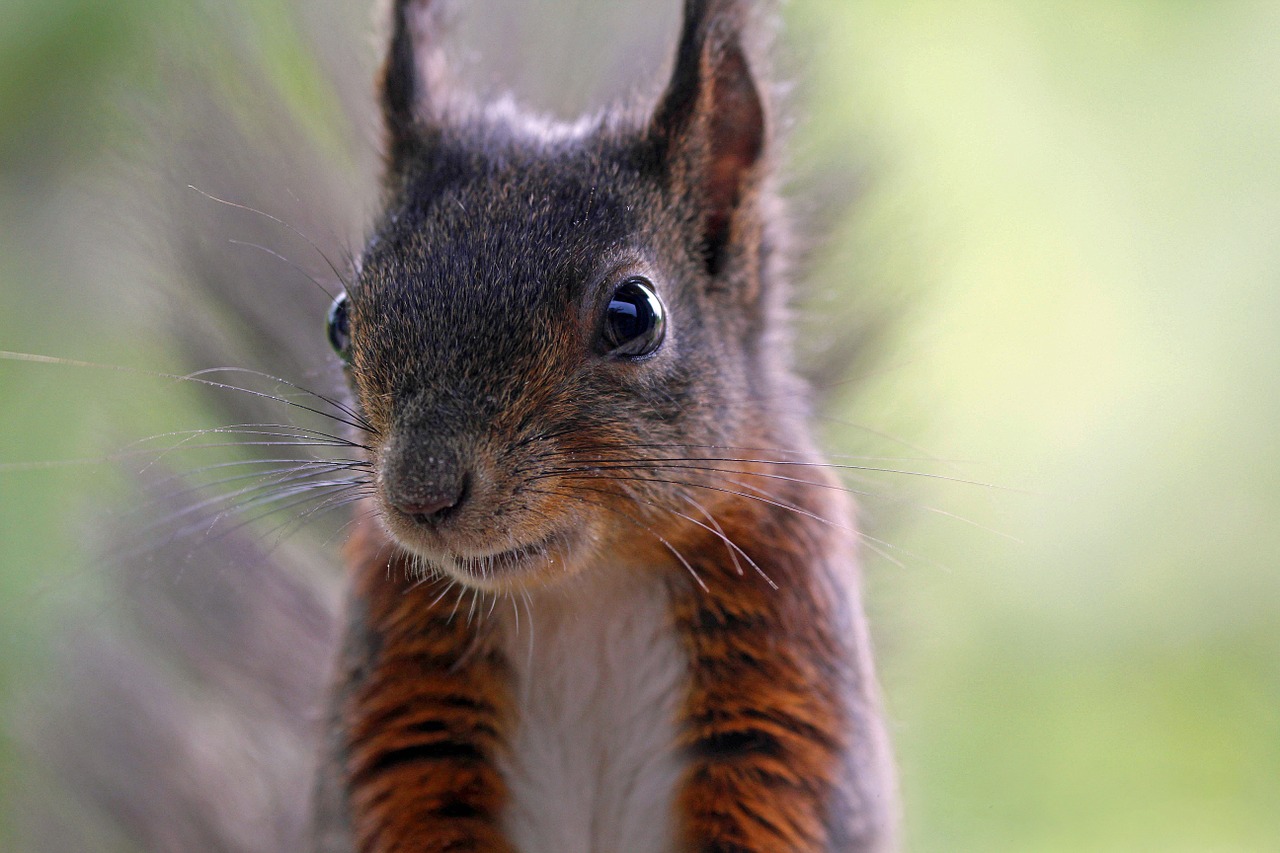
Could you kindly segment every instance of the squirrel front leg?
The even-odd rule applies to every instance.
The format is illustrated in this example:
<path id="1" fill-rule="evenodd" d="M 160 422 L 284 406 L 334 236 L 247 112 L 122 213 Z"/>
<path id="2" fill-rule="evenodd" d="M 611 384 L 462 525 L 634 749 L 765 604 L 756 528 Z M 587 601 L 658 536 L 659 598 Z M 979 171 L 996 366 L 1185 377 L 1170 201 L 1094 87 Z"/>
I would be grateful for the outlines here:
<path id="1" fill-rule="evenodd" d="M 832 550 L 832 542 L 848 538 L 812 520 L 794 515 L 754 522 L 749 536 L 726 532 L 750 553 L 777 588 L 749 568 L 743 573 L 723 548 L 710 547 L 692 562 L 707 589 L 689 584 L 674 597 L 674 616 L 690 660 L 691 683 L 685 710 L 684 745 L 691 760 L 678 801 L 686 845 L 700 853 L 865 853 L 892 849 L 893 789 L 886 738 L 881 728 L 862 615 L 855 591 L 852 547 Z"/>
<path id="2" fill-rule="evenodd" d="M 329 853 L 453 850 L 481 853 L 514 853 L 497 823 L 507 792 L 494 758 L 511 718 L 507 668 L 497 653 L 488 648 L 479 623 L 456 613 L 456 596 L 441 595 L 441 585 L 417 582 L 411 569 L 411 558 L 384 539 L 373 519 L 363 521 L 347 549 L 354 575 L 338 684 L 331 707 L 329 757 L 317 792 L 316 849 Z"/>

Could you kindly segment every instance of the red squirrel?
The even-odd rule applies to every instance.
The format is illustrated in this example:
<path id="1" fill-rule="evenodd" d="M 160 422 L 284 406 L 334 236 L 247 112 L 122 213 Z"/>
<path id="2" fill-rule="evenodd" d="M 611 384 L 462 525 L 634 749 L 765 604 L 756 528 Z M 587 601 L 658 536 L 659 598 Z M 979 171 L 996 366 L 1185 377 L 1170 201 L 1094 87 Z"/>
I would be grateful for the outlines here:
<path id="1" fill-rule="evenodd" d="M 742 0 L 687 0 L 671 78 L 649 111 L 610 111 L 568 126 L 546 122 L 511 106 L 476 104 L 448 88 L 440 56 L 436 5 L 428 0 L 397 1 L 380 89 L 386 144 L 384 208 L 359 259 L 357 278 L 331 309 L 328 335 L 344 363 L 358 420 L 365 492 L 346 551 L 350 584 L 315 807 L 315 845 L 321 851 L 753 851 L 874 851 L 893 846 L 894 787 L 862 611 L 850 507 L 816 450 L 797 400 L 784 308 L 786 224 L 774 185 L 775 146 L 771 108 L 750 57 L 751 4 Z"/>
<path id="2" fill-rule="evenodd" d="M 776 118 L 755 52 L 761 13 L 749 0 L 686 0 L 671 76 L 654 103 L 557 124 L 506 102 L 480 103 L 451 85 L 440 47 L 439 0 L 395 0 L 379 93 L 386 142 L 382 210 L 328 319 L 328 337 L 346 373 L 350 401 L 251 391 L 253 402 L 287 403 L 347 424 L 348 436 L 253 422 L 217 430 L 285 451 L 318 444 L 352 457 L 309 464 L 269 458 L 264 468 L 210 467 L 252 511 L 278 497 L 338 504 L 357 494 L 346 545 L 346 589 L 340 631 L 316 584 L 248 536 L 223 539 L 234 569 L 203 573 L 178 561 L 192 588 L 148 576 L 130 589 L 129 606 L 152 644 L 179 652 L 180 667 L 155 666 L 98 637 L 66 680 L 79 690 L 66 723 L 53 713 L 45 751 L 77 789 L 144 849 L 390 853 L 401 850 L 554 853 L 869 853 L 894 849 L 897 794 L 859 593 L 858 545 L 849 498 L 812 439 L 787 327 L 789 223 L 777 189 Z M 45 850 L 85 849 L 55 803 Z M 205 526 L 202 501 L 171 516 L 180 527 Z M 174 684 L 178 668 L 215 689 L 189 693 Z M 316 693 L 328 677 L 327 711 L 313 717 Z M 226 373 L 183 377 L 225 388 Z M 235 718 L 221 693 L 252 709 Z"/>

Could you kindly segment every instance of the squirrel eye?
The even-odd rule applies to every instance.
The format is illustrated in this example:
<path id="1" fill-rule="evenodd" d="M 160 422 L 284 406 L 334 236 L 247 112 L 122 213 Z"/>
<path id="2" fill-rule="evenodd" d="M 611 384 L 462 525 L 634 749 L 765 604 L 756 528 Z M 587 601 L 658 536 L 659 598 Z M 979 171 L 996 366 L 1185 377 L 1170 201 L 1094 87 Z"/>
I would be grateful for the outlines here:
<path id="1" fill-rule="evenodd" d="M 334 300 L 328 312 L 327 321 L 327 333 L 330 344 L 343 361 L 349 363 L 351 359 L 348 298 L 344 292 Z"/>
<path id="2" fill-rule="evenodd" d="M 656 351 L 662 343 L 665 332 L 665 308 L 647 279 L 633 276 L 617 286 L 606 309 L 601 336 L 604 350 L 607 354 L 634 359 L 645 357 Z"/>

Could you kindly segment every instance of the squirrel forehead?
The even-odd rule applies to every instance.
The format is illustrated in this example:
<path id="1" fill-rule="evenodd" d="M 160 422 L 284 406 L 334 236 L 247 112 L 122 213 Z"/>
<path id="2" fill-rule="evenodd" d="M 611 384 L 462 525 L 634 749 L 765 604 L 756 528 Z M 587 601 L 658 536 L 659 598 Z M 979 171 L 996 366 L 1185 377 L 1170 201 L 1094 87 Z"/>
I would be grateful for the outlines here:
<path id="1" fill-rule="evenodd" d="M 586 345 L 572 339 L 587 332 L 577 320 L 592 285 L 620 261 L 634 260 L 636 248 L 653 243 L 643 210 L 649 207 L 641 176 L 619 179 L 618 170 L 585 150 L 540 155 L 477 157 L 473 149 L 467 163 L 446 163 L 447 151 L 439 155 L 435 166 L 405 180 L 364 252 L 359 282 L 352 293 L 352 341 L 365 390 L 446 387 L 457 393 L 474 384 L 491 393 L 501 377 L 527 375 L 532 363 L 548 368 Z"/>
<path id="2" fill-rule="evenodd" d="M 626 250 L 627 244 L 652 244 L 653 231 L 664 207 L 658 185 L 635 162 L 637 158 L 623 147 L 588 143 L 518 145 L 505 140 L 482 147 L 440 145 L 425 156 L 424 161 L 401 177 L 385 213 L 362 258 L 362 285 L 378 288 L 406 275 L 421 279 L 467 279 L 477 287 L 509 285 L 528 274 L 545 281 L 572 274 Z"/>

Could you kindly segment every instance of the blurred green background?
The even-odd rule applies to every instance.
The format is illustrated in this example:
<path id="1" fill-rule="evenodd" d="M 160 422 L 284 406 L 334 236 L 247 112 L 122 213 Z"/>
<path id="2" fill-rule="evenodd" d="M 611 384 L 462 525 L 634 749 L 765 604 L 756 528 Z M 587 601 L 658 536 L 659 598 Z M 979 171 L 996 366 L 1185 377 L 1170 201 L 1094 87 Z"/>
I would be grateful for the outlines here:
<path id="1" fill-rule="evenodd" d="M 989 486 L 902 475 L 875 477 L 863 509 L 882 556 L 869 556 L 870 603 L 902 774 L 907 848 L 913 851 L 1262 851 L 1280 849 L 1280 345 L 1280 3 L 1260 2 L 917 3 L 795 0 L 785 5 L 781 68 L 793 80 L 791 146 L 801 215 L 822 238 L 809 254 L 811 312 L 836 315 L 809 335 L 838 349 L 844 331 L 881 315 L 874 352 L 834 386 L 828 441 L 835 452 L 913 457 L 890 464 Z M 0 348 L 165 370 L 177 367 L 165 318 L 185 304 L 166 268 L 155 200 L 196 181 L 166 151 L 182 145 L 227 168 L 268 155 L 306 161 L 291 192 L 317 207 L 315 223 L 357 244 L 377 161 L 367 99 L 375 63 L 374 13 L 359 2 L 6 0 L 0 35 Z M 62 599 L 95 596 L 93 513 L 113 496 L 114 465 L 31 466 L 34 461 L 87 459 L 194 418 L 174 384 L 109 372 L 0 361 L 0 689 L 9 708 L 22 703 L 14 685 L 48 658 L 50 615 Z M 636 73 L 659 79 L 678 4 L 547 1 L 469 11 L 462 22 L 473 82 L 511 86 L 540 107 L 568 114 L 621 92 Z M 246 143 L 233 151 L 201 145 L 181 130 L 189 92 L 200 91 Z M 3 752 L 10 790 L 23 770 Z"/>

